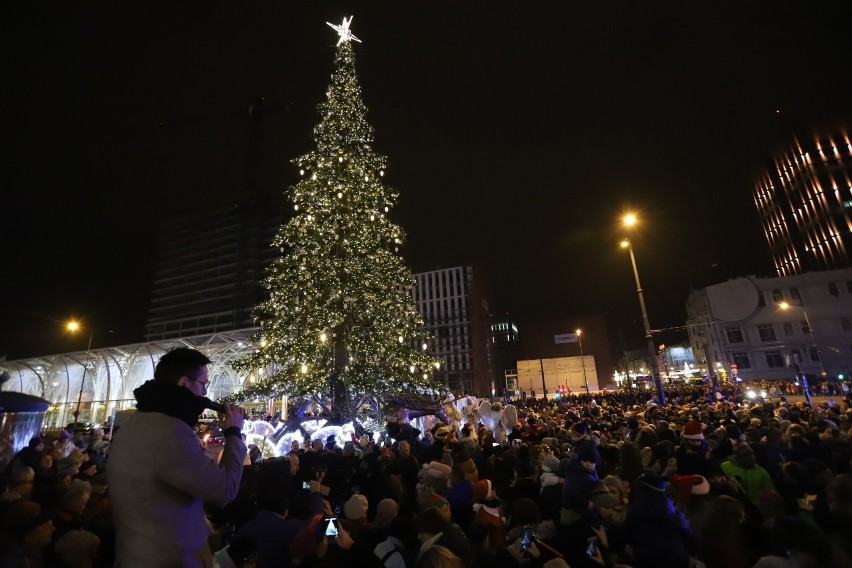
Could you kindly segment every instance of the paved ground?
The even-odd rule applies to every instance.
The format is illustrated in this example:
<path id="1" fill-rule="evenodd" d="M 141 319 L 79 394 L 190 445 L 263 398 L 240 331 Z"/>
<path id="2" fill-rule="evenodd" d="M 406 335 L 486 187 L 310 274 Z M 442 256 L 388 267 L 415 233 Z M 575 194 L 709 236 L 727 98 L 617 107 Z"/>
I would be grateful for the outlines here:
<path id="1" fill-rule="evenodd" d="M 829 402 L 833 400 L 836 405 L 841 405 L 843 400 L 843 396 L 811 396 L 812 404 L 816 406 L 825 402 Z M 787 396 L 786 399 L 790 402 L 804 402 L 805 400 L 804 395 L 796 395 L 794 396 Z"/>

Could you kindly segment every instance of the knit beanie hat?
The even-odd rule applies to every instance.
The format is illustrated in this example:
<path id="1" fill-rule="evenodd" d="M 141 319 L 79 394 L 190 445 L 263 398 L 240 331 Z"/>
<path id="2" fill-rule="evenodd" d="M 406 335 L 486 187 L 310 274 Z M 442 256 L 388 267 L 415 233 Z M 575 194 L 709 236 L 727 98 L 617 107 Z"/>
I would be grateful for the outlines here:
<path id="1" fill-rule="evenodd" d="M 699 440 L 703 440 L 704 438 L 702 427 L 701 423 L 691 420 L 686 423 L 686 424 L 683 428 L 682 433 L 682 437 L 686 439 Z"/>
<path id="2" fill-rule="evenodd" d="M 559 459 L 552 455 L 548 455 L 543 458 L 542 464 L 542 469 L 547 472 L 555 473 L 559 466 Z"/>
<path id="3" fill-rule="evenodd" d="M 366 497 L 359 494 L 354 494 L 344 505 L 344 514 L 347 519 L 352 520 L 356 520 L 366 516 L 368 508 L 368 501 Z"/>
<path id="4" fill-rule="evenodd" d="M 437 461 L 433 461 L 428 464 L 429 466 L 428 473 L 428 477 L 432 479 L 449 479 L 452 471 L 452 467 L 443 463 Z"/>
<path id="5" fill-rule="evenodd" d="M 573 425 L 571 428 L 572 433 L 578 436 L 583 436 L 587 434 L 589 429 L 589 423 L 584 420 Z"/>

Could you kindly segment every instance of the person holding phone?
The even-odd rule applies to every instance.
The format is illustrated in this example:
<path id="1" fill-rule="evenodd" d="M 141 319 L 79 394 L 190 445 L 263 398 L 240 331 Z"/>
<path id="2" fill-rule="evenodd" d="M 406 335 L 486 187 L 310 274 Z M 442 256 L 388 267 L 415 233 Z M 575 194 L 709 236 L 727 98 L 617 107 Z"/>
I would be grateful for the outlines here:
<path id="1" fill-rule="evenodd" d="M 307 483 L 309 492 L 309 505 L 311 516 L 307 518 L 291 518 L 289 514 L 290 502 L 283 494 L 274 494 L 264 501 L 264 506 L 253 519 L 247 522 L 239 529 L 229 550 L 245 550 L 256 553 L 256 568 L 287 568 L 290 564 L 283 559 L 289 559 L 290 546 L 296 534 L 308 526 L 315 515 L 327 516 L 331 512 L 324 501 L 320 492 L 320 483 L 314 480 Z M 241 561 L 245 559 L 234 557 L 234 560 Z"/>
<path id="2" fill-rule="evenodd" d="M 541 557 L 541 552 L 538 546 L 538 542 L 535 536 L 534 529 L 528 525 L 522 529 L 519 537 L 509 545 L 507 546 L 506 550 L 516 562 L 520 563 L 525 558 L 529 558 L 537 560 Z"/>
<path id="3" fill-rule="evenodd" d="M 371 549 L 360 543 L 353 540 L 344 521 L 338 517 L 328 514 L 331 510 L 327 510 L 324 515 L 316 515 L 309 524 L 295 536 L 290 546 L 289 554 L 284 557 L 293 559 L 295 564 L 306 564 L 311 565 L 321 561 L 323 565 L 338 566 L 346 566 L 370 568 L 384 568 L 381 560 L 375 555 Z M 280 566 L 281 556 L 277 560 Z"/>

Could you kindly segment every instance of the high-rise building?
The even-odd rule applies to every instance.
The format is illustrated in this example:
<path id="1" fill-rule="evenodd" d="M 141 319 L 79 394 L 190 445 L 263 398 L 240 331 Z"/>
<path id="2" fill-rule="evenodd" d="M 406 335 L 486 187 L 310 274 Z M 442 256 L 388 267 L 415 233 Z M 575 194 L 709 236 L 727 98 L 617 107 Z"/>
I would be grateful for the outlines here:
<path id="1" fill-rule="evenodd" d="M 777 276 L 788 276 L 808 271 L 849 267 L 852 242 L 852 143 L 849 125 L 836 125 L 831 127 L 800 130 L 807 134 L 796 134 L 788 145 L 774 154 L 766 171 L 756 185 L 754 192 L 754 201 L 762 220 L 765 236 L 769 245 Z"/>
<path id="2" fill-rule="evenodd" d="M 432 352 L 444 361 L 435 378 L 444 382 L 451 390 L 485 396 L 490 395 L 494 384 L 491 339 L 491 317 L 485 280 L 481 272 L 470 265 L 413 274 L 415 282 L 412 293 L 424 322 L 424 326 L 434 337 Z"/>
<path id="3" fill-rule="evenodd" d="M 192 336 L 254 327 L 250 311 L 267 295 L 261 284 L 266 269 L 279 252 L 270 246 L 276 231 L 285 219 L 284 207 L 245 206 L 165 223 L 161 231 L 155 276 L 152 289 L 152 299 L 146 326 L 146 341 Z"/>

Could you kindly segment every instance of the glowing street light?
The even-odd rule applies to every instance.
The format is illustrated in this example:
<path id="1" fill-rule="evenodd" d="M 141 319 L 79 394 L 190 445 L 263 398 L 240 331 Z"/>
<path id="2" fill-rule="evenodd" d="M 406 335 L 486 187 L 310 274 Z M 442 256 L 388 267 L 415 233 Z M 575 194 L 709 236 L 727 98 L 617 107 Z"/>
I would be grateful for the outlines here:
<path id="1" fill-rule="evenodd" d="M 581 337 L 582 333 L 582 329 L 577 329 L 575 332 L 578 340 L 583 373 L 584 382 L 586 391 L 588 396 L 590 396 L 590 391 L 586 371 L 583 350 Z"/>
<path id="2" fill-rule="evenodd" d="M 642 314 L 644 328 L 653 372 L 653 376 L 657 391 L 658 398 L 661 405 L 665 405 L 666 401 L 665 394 L 657 365 L 657 358 L 645 303 L 643 290 L 641 285 L 635 256 L 629 239 L 624 239 L 621 244 L 621 248 L 627 248 L 629 252 L 638 294 L 639 301 Z M 628 212 L 623 218 L 623 225 L 628 228 L 634 226 L 638 221 L 636 215 Z"/>
<path id="3" fill-rule="evenodd" d="M 786 311 L 795 306 L 801 308 L 810 336 L 817 354 L 821 369 L 821 373 L 823 377 L 827 377 L 827 372 L 823 360 L 819 346 L 816 339 L 814 331 L 809 319 L 806 309 L 802 303 L 796 304 L 791 304 L 785 301 L 777 303 L 779 309 Z M 802 384 L 808 405 L 812 407 L 811 399 L 807 377 L 801 370 L 795 355 L 791 354 L 798 378 L 802 379 Z"/>
<path id="4" fill-rule="evenodd" d="M 83 372 L 80 385 L 77 404 L 73 415 L 75 426 L 78 422 L 84 385 L 90 354 L 93 336 L 93 332 L 90 332 L 87 345 L 85 361 L 83 367 Z M 82 326 L 76 320 L 70 320 L 66 325 L 66 330 L 72 333 L 75 333 L 82 330 Z"/>

